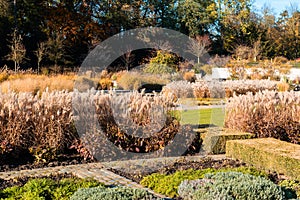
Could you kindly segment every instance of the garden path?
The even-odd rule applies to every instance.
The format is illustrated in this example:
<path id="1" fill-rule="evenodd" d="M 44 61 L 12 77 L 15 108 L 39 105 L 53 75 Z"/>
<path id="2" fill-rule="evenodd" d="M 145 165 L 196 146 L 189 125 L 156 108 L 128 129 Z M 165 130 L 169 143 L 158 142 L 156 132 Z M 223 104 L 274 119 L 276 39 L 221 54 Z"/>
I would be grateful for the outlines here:
<path id="1" fill-rule="evenodd" d="M 130 187 L 135 188 L 142 188 L 154 194 L 159 197 L 166 199 L 166 197 L 156 193 L 146 188 L 141 185 L 126 178 L 116 174 L 107 169 L 111 169 L 124 170 L 124 171 L 129 170 L 131 171 L 136 170 L 136 172 L 148 172 L 156 167 L 162 168 L 163 167 L 179 161 L 197 161 L 201 160 L 205 156 L 188 156 L 184 157 L 168 157 L 149 159 L 136 160 L 124 161 L 118 161 L 97 163 L 93 163 L 74 165 L 51 167 L 36 169 L 5 172 L 0 172 L 0 178 L 5 180 L 14 179 L 25 176 L 33 177 L 42 175 L 43 176 L 47 176 L 52 174 L 61 173 L 65 173 L 72 174 L 80 178 L 92 178 L 97 180 L 107 185 L 117 185 Z M 210 157 L 217 160 L 221 159 L 225 159 L 225 155 L 211 155 L 205 157 Z"/>

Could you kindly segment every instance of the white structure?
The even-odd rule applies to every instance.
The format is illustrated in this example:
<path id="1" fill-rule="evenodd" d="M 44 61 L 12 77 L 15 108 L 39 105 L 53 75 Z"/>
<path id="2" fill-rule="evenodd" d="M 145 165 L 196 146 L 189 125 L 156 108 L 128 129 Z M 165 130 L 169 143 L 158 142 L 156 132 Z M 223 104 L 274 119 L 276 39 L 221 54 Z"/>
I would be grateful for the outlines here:
<path id="1" fill-rule="evenodd" d="M 290 80 L 296 80 L 297 78 L 300 79 L 300 69 L 298 68 L 291 68 L 290 71 L 291 72 L 287 74 L 286 77 Z"/>
<path id="2" fill-rule="evenodd" d="M 207 77 L 211 78 L 209 79 L 225 80 L 230 79 L 231 75 L 231 74 L 228 68 L 212 68 L 212 75 Z M 291 68 L 289 73 L 287 74 L 280 74 L 280 72 L 279 70 L 275 70 L 274 75 L 279 76 L 282 78 L 285 77 L 289 79 L 290 80 L 296 80 L 297 78 L 300 79 L 300 69 L 298 68 Z M 262 75 L 266 73 L 266 70 L 265 70 L 261 68 L 256 68 L 256 72 L 253 72 L 250 67 L 250 69 L 244 69 L 246 74 L 249 75 L 253 74 L 254 73 L 258 73 Z M 196 74 L 197 80 L 199 80 L 204 77 L 201 77 L 201 74 Z"/>
<path id="3" fill-rule="evenodd" d="M 230 78 L 231 75 L 228 68 L 212 68 L 212 79 L 226 80 L 226 79 Z"/>

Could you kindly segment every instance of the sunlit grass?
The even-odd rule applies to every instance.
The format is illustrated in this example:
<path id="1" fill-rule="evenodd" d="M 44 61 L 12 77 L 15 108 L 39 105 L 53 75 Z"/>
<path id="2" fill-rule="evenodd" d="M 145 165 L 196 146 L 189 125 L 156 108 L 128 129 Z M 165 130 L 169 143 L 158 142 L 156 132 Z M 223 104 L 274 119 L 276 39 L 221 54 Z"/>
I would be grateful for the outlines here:
<path id="1" fill-rule="evenodd" d="M 177 112 L 177 116 L 180 116 L 181 122 L 181 124 L 190 124 L 194 125 L 213 124 L 220 127 L 223 127 L 224 123 L 225 112 L 224 108 L 209 108 L 205 109 L 189 110 L 175 111 Z"/>

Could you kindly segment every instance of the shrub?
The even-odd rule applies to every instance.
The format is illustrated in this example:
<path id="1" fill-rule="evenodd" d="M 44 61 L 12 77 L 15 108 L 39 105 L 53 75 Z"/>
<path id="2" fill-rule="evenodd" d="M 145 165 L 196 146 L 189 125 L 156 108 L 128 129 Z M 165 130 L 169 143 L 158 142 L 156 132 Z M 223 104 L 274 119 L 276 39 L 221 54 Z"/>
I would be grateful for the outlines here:
<path id="1" fill-rule="evenodd" d="M 288 199 L 297 198 L 297 197 L 300 198 L 300 181 L 298 180 L 284 180 L 279 182 L 279 186 L 280 186 L 284 189 Z"/>
<path id="2" fill-rule="evenodd" d="M 149 64 L 144 68 L 144 72 L 152 74 L 167 74 L 172 73 L 177 71 L 177 67 L 176 63 L 177 59 L 173 54 L 159 50 L 159 51 L 155 52 L 157 53 L 155 57 L 151 58 Z"/>
<path id="3" fill-rule="evenodd" d="M 107 90 L 111 89 L 113 85 L 111 80 L 108 78 L 103 78 L 99 81 L 98 85 L 98 89 L 103 90 Z"/>
<path id="4" fill-rule="evenodd" d="M 178 187 L 178 195 L 184 199 L 185 200 L 193 200 L 194 198 L 194 193 L 200 189 L 204 186 L 206 182 L 210 182 L 210 180 L 206 179 L 198 179 L 194 180 L 186 180 L 182 181 Z"/>
<path id="5" fill-rule="evenodd" d="M 240 167 L 238 168 L 231 168 L 215 169 L 211 168 L 200 170 L 186 170 L 178 171 L 173 174 L 167 175 L 156 173 L 152 174 L 148 176 L 144 177 L 140 183 L 144 186 L 145 186 L 160 194 L 166 195 L 172 198 L 178 195 L 177 191 L 178 187 L 182 181 L 187 180 L 192 180 L 199 179 L 203 178 L 206 173 L 213 173 L 220 172 L 235 171 L 253 175 L 267 177 L 267 173 L 261 172 L 253 168 Z"/>
<path id="6" fill-rule="evenodd" d="M 284 82 L 281 82 L 277 84 L 278 88 L 279 93 L 280 92 L 284 92 L 289 90 L 290 89 L 290 85 L 289 84 Z"/>
<path id="7" fill-rule="evenodd" d="M 197 82 L 192 85 L 194 96 L 197 98 L 210 98 L 211 96 L 211 92 L 207 82 L 203 81 L 199 82 Z"/>
<path id="8" fill-rule="evenodd" d="M 193 97 L 193 91 L 192 84 L 186 81 L 175 81 L 168 84 L 164 87 L 162 91 L 165 95 L 169 95 L 173 96 L 174 99 L 183 98 L 189 98 Z"/>
<path id="9" fill-rule="evenodd" d="M 140 74 L 136 72 L 128 72 L 124 74 L 118 79 L 118 84 L 122 89 L 129 90 L 133 90 L 133 89 L 137 90 L 142 84 L 142 80 Z"/>
<path id="10" fill-rule="evenodd" d="M 66 200 L 70 198 L 79 188 L 83 188 L 94 187 L 102 185 L 102 184 L 94 180 L 84 179 L 73 179 L 67 178 L 69 179 L 63 179 L 59 181 L 55 181 L 49 178 L 43 178 L 41 179 L 32 179 L 28 181 L 25 185 L 21 186 L 16 186 L 10 187 L 0 191 L 0 196 L 2 200 L 2 198 L 9 199 L 47 199 Z"/>
<path id="11" fill-rule="evenodd" d="M 170 67 L 166 64 L 152 63 L 148 64 L 146 66 L 143 70 L 145 73 L 154 74 L 170 74 L 175 72 L 177 71 L 173 69 L 175 68 Z"/>
<path id="12" fill-rule="evenodd" d="M 108 94 L 101 95 L 101 92 L 93 92 L 91 91 L 83 95 L 76 93 L 72 97 L 79 100 L 73 104 L 76 108 L 76 113 L 81 113 L 73 117 L 81 120 L 77 123 L 84 123 L 83 127 L 87 127 L 81 139 L 86 148 L 93 150 L 92 155 L 99 152 L 97 148 L 101 148 L 102 146 L 107 144 L 107 140 L 103 140 L 97 135 L 102 134 L 116 146 L 130 152 L 139 152 L 141 153 L 155 151 L 163 148 L 172 140 L 179 129 L 179 123 L 168 111 L 172 110 L 172 102 L 166 97 L 160 94 L 145 95 L 136 91 L 123 94 L 119 94 L 112 91 Z M 95 133 L 94 128 L 100 129 L 92 124 L 85 124 L 86 121 L 95 120 L 94 116 L 91 116 L 88 110 L 82 106 L 82 101 L 96 107 L 96 112 L 100 127 L 101 127 L 103 132 Z M 106 154 L 101 153 L 102 158 L 110 160 L 115 156 L 113 152 L 107 152 Z M 140 134 L 138 138 L 132 134 Z M 91 98 L 96 102 L 90 102 Z"/>
<path id="13" fill-rule="evenodd" d="M 145 152 L 156 150 L 164 147 L 172 139 L 178 130 L 179 124 L 174 117 L 170 115 L 168 111 L 172 109 L 172 103 L 169 97 L 158 94 L 151 96 L 135 92 L 124 95 L 118 95 L 115 93 L 105 94 L 90 91 L 86 93 L 60 91 L 52 92 L 46 91 L 41 94 L 34 95 L 30 93 L 16 93 L 12 92 L 6 94 L 0 93 L 0 152 L 6 153 L 16 148 L 31 149 L 36 159 L 42 161 L 52 157 L 54 152 L 62 153 L 72 145 L 86 156 L 91 157 L 80 144 L 87 148 L 89 139 L 96 137 L 94 132 L 87 128 L 86 137 L 81 137 L 81 142 L 78 142 L 79 147 L 73 142 L 79 138 L 74 125 L 74 120 L 81 116 L 82 121 L 86 121 L 90 120 L 90 112 L 83 116 L 77 114 L 88 112 L 85 105 L 90 105 L 95 106 L 96 110 L 97 118 L 105 135 L 118 146 L 127 150 Z M 124 127 L 129 127 L 133 129 L 146 127 L 145 131 L 153 137 L 147 138 L 134 137 L 130 134 L 124 131 Z M 72 108 L 79 103 L 74 115 Z M 72 98 L 81 98 L 74 101 L 72 106 Z M 123 117 L 116 116 L 116 113 L 122 114 Z M 99 147 L 98 143 L 91 143 Z"/>
<path id="14" fill-rule="evenodd" d="M 237 97 L 236 96 L 228 100 L 225 119 L 225 127 L 246 132 L 254 133 L 258 137 L 273 137 L 277 139 L 300 144 L 300 137 L 299 133 L 300 127 L 300 93 L 294 92 L 283 92 L 268 91 L 264 92 L 260 92 L 255 95 L 249 93 L 249 94 Z"/>
<path id="15" fill-rule="evenodd" d="M 252 165 L 258 168 L 277 172 L 296 179 L 300 179 L 300 168 L 294 166 L 300 166 L 300 161 L 299 157 L 300 147 L 299 145 L 285 142 L 276 139 L 270 138 L 260 138 L 258 139 L 236 140 L 227 141 L 226 146 L 226 156 L 235 159 L 239 160 Z"/>
<path id="16" fill-rule="evenodd" d="M 117 80 L 118 84 L 122 89 L 129 90 L 137 90 L 144 84 L 159 84 L 164 85 L 168 83 L 169 81 L 168 79 L 163 76 L 155 75 L 147 75 L 139 72 L 133 71 L 129 72 L 123 72 Z"/>
<path id="17" fill-rule="evenodd" d="M 3 73 L 0 73 L 0 83 L 4 82 L 5 81 L 9 78 L 9 74 L 5 72 L 1 72 Z"/>
<path id="18" fill-rule="evenodd" d="M 228 80 L 223 83 L 223 87 L 227 90 L 227 94 L 226 97 L 231 97 L 234 95 L 232 94 L 239 95 L 243 95 L 249 93 L 255 94 L 259 92 L 259 91 L 270 90 L 277 90 L 277 85 L 281 82 L 276 81 L 262 80 L 232 80 L 234 81 Z"/>
<path id="19" fill-rule="evenodd" d="M 188 81 L 189 82 L 195 82 L 196 79 L 195 74 L 195 73 L 191 71 L 189 72 L 185 72 L 183 76 L 184 80 Z"/>
<path id="20" fill-rule="evenodd" d="M 153 195 L 146 191 L 141 189 L 128 188 L 124 187 L 105 188 L 103 187 L 96 187 L 94 188 L 80 189 L 76 192 L 74 194 L 70 199 L 71 200 L 100 200 L 98 199 L 105 200 L 130 200 L 134 199 L 139 200 L 147 200 L 158 199 Z"/>
<path id="21" fill-rule="evenodd" d="M 285 199 L 285 195 L 282 189 L 278 186 L 272 182 L 263 178 L 237 172 L 220 172 L 215 174 L 209 173 L 205 175 L 203 180 L 189 181 L 185 181 L 180 184 L 178 191 L 183 199 L 212 200 L 217 198 L 222 199 L 233 199 L 242 200 L 246 199 L 253 200 L 260 200 L 264 199 L 269 200 L 269 199 L 280 200 Z"/>
<path id="22" fill-rule="evenodd" d="M 208 63 L 213 66 L 216 67 L 224 67 L 230 60 L 230 56 L 225 56 L 227 57 L 223 56 L 215 55 L 215 56 L 209 59 Z"/>
<path id="23" fill-rule="evenodd" d="M 47 91 L 42 94 L 33 95 L 30 93 L 10 93 L 4 94 L 0 93 L 0 119 L 0 140 L 1 142 L 5 140 L 7 144 L 10 144 L 16 147 L 28 148 L 33 147 L 54 148 L 57 150 L 62 150 L 70 146 L 73 140 L 77 137 L 71 116 L 72 106 L 71 108 L 72 97 L 71 93 L 65 92 L 47 92 Z"/>

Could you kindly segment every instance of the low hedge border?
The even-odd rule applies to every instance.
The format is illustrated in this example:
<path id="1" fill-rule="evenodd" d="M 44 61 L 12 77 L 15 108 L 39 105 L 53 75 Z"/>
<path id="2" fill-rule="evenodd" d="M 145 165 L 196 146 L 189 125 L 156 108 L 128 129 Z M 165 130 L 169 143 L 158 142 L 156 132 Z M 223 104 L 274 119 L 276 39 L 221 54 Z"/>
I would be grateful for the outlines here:
<path id="1" fill-rule="evenodd" d="M 261 169 L 273 171 L 283 174 L 294 179 L 300 180 L 300 145 L 290 143 L 271 138 L 262 138 L 258 139 L 240 140 L 235 140 L 227 141 L 226 146 L 226 156 L 235 159 L 237 159 Z"/>
<path id="2" fill-rule="evenodd" d="M 224 154 L 226 151 L 226 142 L 229 140 L 233 140 L 250 139 L 255 137 L 255 135 L 250 133 L 242 132 L 234 130 L 229 129 L 211 128 L 210 129 L 206 129 L 206 131 L 201 133 L 201 138 L 203 141 L 203 149 L 206 153 L 211 154 Z"/>

